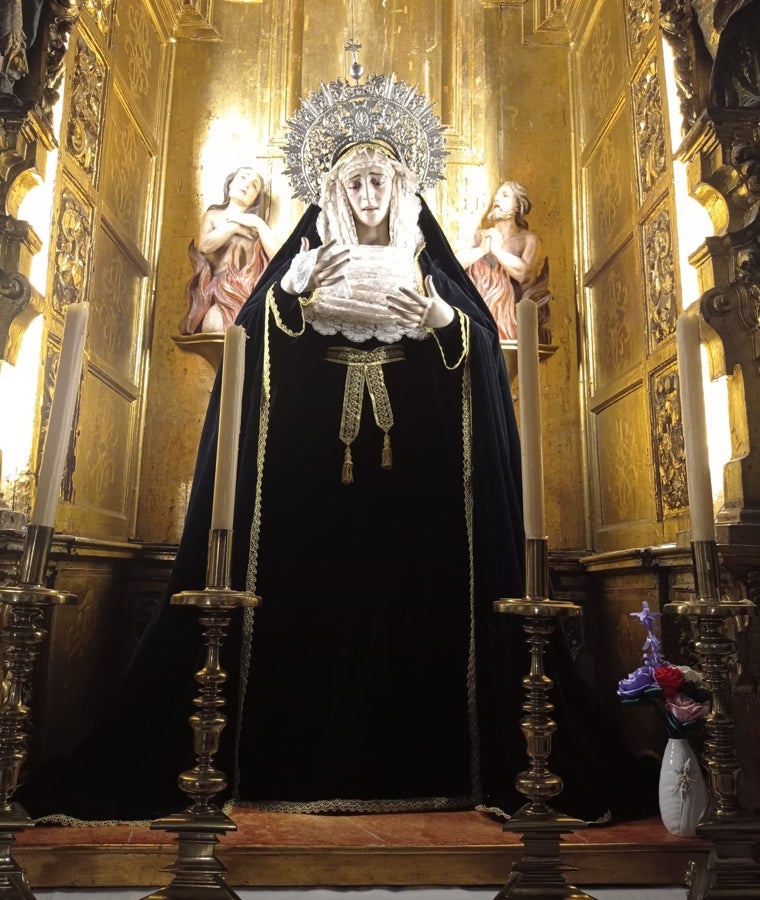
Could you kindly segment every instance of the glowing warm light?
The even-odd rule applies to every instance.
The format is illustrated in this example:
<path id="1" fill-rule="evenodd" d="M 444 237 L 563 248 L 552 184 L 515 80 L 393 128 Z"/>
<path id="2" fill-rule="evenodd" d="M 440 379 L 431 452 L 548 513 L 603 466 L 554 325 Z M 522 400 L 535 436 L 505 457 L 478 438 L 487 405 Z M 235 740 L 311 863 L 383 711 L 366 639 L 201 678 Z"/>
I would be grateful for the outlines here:
<path id="1" fill-rule="evenodd" d="M 222 202 L 222 190 L 224 178 L 240 166 L 250 166 L 260 170 L 257 140 L 250 118 L 233 112 L 211 122 L 209 126 L 209 132 L 200 155 L 200 188 L 204 206 Z"/>
<path id="2" fill-rule="evenodd" d="M 36 404 L 42 337 L 43 318 L 39 315 L 28 327 L 21 344 L 16 364 L 12 365 L 6 361 L 0 361 L 0 409 L 2 413 L 0 420 L 0 445 L 3 461 L 3 481 L 12 482 L 24 471 L 29 468 L 34 433 Z"/>
<path id="3" fill-rule="evenodd" d="M 43 296 L 46 292 L 50 235 L 51 237 L 54 182 L 52 177 L 29 190 L 19 205 L 17 217 L 22 220 L 28 221 L 41 241 L 41 250 L 32 258 L 28 277 L 33 287 Z M 53 174 L 57 169 L 57 151 L 52 151 L 48 158 L 47 171 Z"/>
<path id="4" fill-rule="evenodd" d="M 676 222 L 682 303 L 684 310 L 698 300 L 700 293 L 696 269 L 689 263 L 689 256 L 715 231 L 712 222 L 705 208 L 688 193 L 686 170 L 682 162 L 674 159 L 673 167 Z M 732 457 L 728 408 L 727 379 L 723 377 L 710 381 L 706 349 L 702 347 L 702 366 L 706 415 L 709 423 L 708 436 L 709 463 L 711 475 L 714 508 L 719 509 L 723 501 L 723 467 Z M 663 48 L 671 145 L 675 149 L 681 144 L 681 112 L 676 87 L 673 55 L 669 43 L 663 39 Z"/>

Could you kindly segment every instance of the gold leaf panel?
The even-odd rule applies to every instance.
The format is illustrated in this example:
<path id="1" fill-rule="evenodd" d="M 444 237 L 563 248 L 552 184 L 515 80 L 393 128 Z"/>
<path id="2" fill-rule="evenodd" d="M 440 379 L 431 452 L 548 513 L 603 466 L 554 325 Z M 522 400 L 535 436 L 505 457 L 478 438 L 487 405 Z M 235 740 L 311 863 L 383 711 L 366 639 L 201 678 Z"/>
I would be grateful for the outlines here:
<path id="1" fill-rule="evenodd" d="M 634 52 L 638 50 L 656 18 L 655 7 L 653 0 L 627 0 L 626 15 L 630 42 Z"/>
<path id="2" fill-rule="evenodd" d="M 136 110 L 149 129 L 152 137 L 156 138 L 160 124 L 158 120 L 161 98 L 163 93 L 164 51 L 159 35 L 143 4 L 137 0 L 119 0 L 118 26 L 114 36 L 113 59 L 120 87 L 128 97 L 130 107 Z"/>
<path id="3" fill-rule="evenodd" d="M 96 177 L 103 113 L 103 106 L 106 72 L 105 65 L 96 52 L 81 36 L 77 38 L 71 82 L 70 114 L 66 125 L 66 149 L 77 162 L 86 175 L 94 182 Z"/>
<path id="4" fill-rule="evenodd" d="M 130 439 L 131 406 L 134 398 L 125 396 L 91 369 L 82 389 L 82 399 L 77 457 L 74 475 L 74 499 L 76 504 L 117 520 L 111 528 L 118 528 L 118 522 L 126 517 L 125 500 L 127 489 L 128 455 Z"/>
<path id="5" fill-rule="evenodd" d="M 654 445 L 655 472 L 659 505 L 659 517 L 682 513 L 688 505 L 688 494 L 686 481 L 684 441 L 683 435 L 678 373 L 675 365 L 651 377 L 652 417 L 654 424 L 652 434 Z"/>
<path id="6" fill-rule="evenodd" d="M 52 297 L 53 308 L 61 314 L 69 304 L 85 300 L 91 250 L 93 209 L 87 200 L 64 178 L 58 204 L 58 211 L 55 223 L 55 242 Z"/>
<path id="7" fill-rule="evenodd" d="M 142 279 L 127 255 L 105 230 L 101 230 L 97 238 L 90 292 L 91 307 L 90 348 L 97 357 L 98 362 L 123 379 L 134 380 L 137 325 L 141 293 Z"/>
<path id="8" fill-rule="evenodd" d="M 624 35 L 618 4 L 609 2 L 602 5 L 579 51 L 579 59 L 581 83 L 585 86 L 580 95 L 583 145 L 589 144 L 615 105 L 622 89 L 626 58 Z"/>
<path id="9" fill-rule="evenodd" d="M 643 389 L 639 387 L 599 410 L 596 416 L 597 455 L 598 457 L 601 527 L 605 528 L 652 521 L 655 517 L 651 454 L 647 408 Z"/>
<path id="10" fill-rule="evenodd" d="M 587 269 L 602 260 L 630 232 L 633 207 L 631 185 L 633 178 L 633 162 L 626 113 L 622 109 L 592 154 L 586 166 L 588 206 L 587 211 L 589 235 L 589 259 Z"/>
<path id="11" fill-rule="evenodd" d="M 141 254 L 146 254 L 147 227 L 150 193 L 153 177 L 154 158 L 137 125 L 125 108 L 118 95 L 114 93 L 111 98 L 105 138 L 106 157 L 115 162 L 103 170 L 101 194 L 106 206 L 108 218 L 121 236 L 130 241 Z"/>
<path id="12" fill-rule="evenodd" d="M 645 353 L 643 311 L 640 282 L 633 243 L 629 243 L 605 268 L 595 280 L 589 289 L 594 338 L 593 342 L 594 378 L 595 393 L 602 390 L 612 381 L 639 364 Z"/>
<path id="13" fill-rule="evenodd" d="M 638 173 L 639 199 L 643 200 L 667 169 L 667 156 L 662 95 L 656 58 L 652 57 L 632 87 Z"/>
<path id="14" fill-rule="evenodd" d="M 649 337 L 649 346 L 651 351 L 675 333 L 677 315 L 676 270 L 670 212 L 665 206 L 656 209 L 643 225 L 642 233 L 647 311 L 647 329 Z"/>
<path id="15" fill-rule="evenodd" d="M 113 0 L 84 0 L 83 7 L 83 12 L 90 16 L 93 20 L 102 36 L 108 41 L 111 37 L 114 5 Z"/>

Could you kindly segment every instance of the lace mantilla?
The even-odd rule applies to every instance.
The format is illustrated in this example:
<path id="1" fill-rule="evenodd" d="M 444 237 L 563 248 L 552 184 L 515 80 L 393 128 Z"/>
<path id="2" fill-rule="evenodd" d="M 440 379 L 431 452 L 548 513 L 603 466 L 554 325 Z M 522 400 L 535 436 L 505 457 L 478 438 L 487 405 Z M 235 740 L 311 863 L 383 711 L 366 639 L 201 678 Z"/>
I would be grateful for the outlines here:
<path id="1" fill-rule="evenodd" d="M 304 317 L 317 332 L 326 335 L 342 334 L 354 342 L 361 343 L 374 337 L 385 343 L 397 342 L 403 337 L 419 340 L 428 338 L 427 329 L 407 326 L 388 305 L 388 293 L 402 286 L 420 291 L 419 272 L 413 253 L 407 249 L 391 246 L 349 244 L 350 257 L 342 279 L 335 284 L 315 291 L 312 302 L 303 308 Z"/>

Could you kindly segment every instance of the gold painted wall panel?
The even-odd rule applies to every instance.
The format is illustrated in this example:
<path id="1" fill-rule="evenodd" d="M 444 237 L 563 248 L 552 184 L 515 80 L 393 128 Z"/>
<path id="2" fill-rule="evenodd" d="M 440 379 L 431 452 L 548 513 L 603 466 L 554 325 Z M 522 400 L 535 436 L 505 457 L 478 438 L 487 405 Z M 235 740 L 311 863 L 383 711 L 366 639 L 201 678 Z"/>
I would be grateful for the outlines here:
<path id="1" fill-rule="evenodd" d="M 93 184 L 97 183 L 107 71 L 104 61 L 84 30 L 80 29 L 73 47 L 74 58 L 65 131 L 65 149 L 76 162 L 82 175 Z"/>
<path id="2" fill-rule="evenodd" d="M 143 278 L 132 262 L 129 256 L 106 229 L 101 228 L 96 237 L 92 281 L 89 295 L 91 304 L 89 332 L 89 347 L 101 364 L 122 379 L 133 383 L 135 376 L 137 338 Z"/>
<path id="3" fill-rule="evenodd" d="M 588 257 L 586 265 L 587 270 L 601 262 L 626 235 L 630 234 L 632 226 L 634 173 L 629 121 L 626 108 L 622 107 L 589 158 L 584 170 L 584 178 L 587 194 Z"/>
<path id="4" fill-rule="evenodd" d="M 588 289 L 590 318 L 593 323 L 592 361 L 593 381 L 593 393 L 603 391 L 611 382 L 638 367 L 646 351 L 644 336 L 645 331 L 640 277 L 637 262 L 637 256 L 633 242 L 629 242 L 605 267 Z"/>
<path id="5" fill-rule="evenodd" d="M 678 312 L 678 273 L 674 216 L 666 200 L 657 206 L 643 221 L 641 227 L 641 240 L 647 313 L 646 328 L 649 352 L 654 352 L 662 344 L 674 337 Z"/>
<path id="6" fill-rule="evenodd" d="M 75 502 L 92 514 L 123 521 L 126 514 L 125 500 L 128 485 L 132 406 L 135 398 L 125 395 L 91 367 L 83 385 L 76 464 L 74 472 L 74 492 Z"/>
<path id="7" fill-rule="evenodd" d="M 595 413 L 596 451 L 599 475 L 600 529 L 629 525 L 656 520 L 652 474 L 651 447 L 647 404 L 645 392 L 639 385 Z"/>
<path id="8" fill-rule="evenodd" d="M 350 62 L 342 47 L 350 35 L 350 9 L 340 0 L 313 3 L 285 0 L 267 4 L 220 3 L 215 7 L 214 25 L 221 35 L 220 43 L 176 43 L 173 104 L 166 171 L 161 243 L 138 519 L 138 538 L 170 542 L 179 536 L 212 374 L 207 362 L 178 348 L 172 341 L 185 309 L 185 285 L 192 272 L 187 256 L 188 243 L 196 236 L 206 204 L 219 201 L 223 177 L 237 165 L 252 161 L 262 170 L 270 191 L 270 224 L 286 237 L 303 208 L 292 200 L 282 171 L 281 150 L 276 141 L 302 94 L 318 89 L 320 82 L 347 76 Z M 357 39 L 364 45 L 358 56 L 367 73 L 387 70 L 427 91 L 439 114 L 445 109 L 455 129 L 453 154 L 460 174 L 483 164 L 470 162 L 476 142 L 482 155 L 487 81 L 482 63 L 483 13 L 479 1 L 376 4 L 361 0 L 354 7 Z M 460 208 L 459 182 L 453 177 L 454 190 L 442 219 L 445 227 L 457 227 Z M 438 208 L 443 189 L 425 198 Z M 172 434 L 172 456 L 166 453 L 166 434 Z M 500 165 L 494 163 L 493 182 L 501 176 Z M 492 189 L 481 173 L 484 196 Z M 488 149 L 494 161 L 497 149 L 494 141 Z"/>
<path id="9" fill-rule="evenodd" d="M 578 54 L 579 76 L 584 87 L 580 95 L 581 147 L 592 143 L 610 112 L 615 105 L 623 89 L 627 58 L 627 52 L 623 22 L 623 14 L 620 3 L 610 1 L 600 5 L 579 47 Z"/>
<path id="10" fill-rule="evenodd" d="M 119 0 L 113 48 L 113 63 L 120 85 L 128 99 L 128 104 L 133 111 L 144 120 L 152 137 L 156 138 L 162 125 L 162 99 L 166 88 L 162 80 L 165 76 L 164 49 L 154 22 L 141 0 Z"/>
<path id="11" fill-rule="evenodd" d="M 632 105 L 634 120 L 634 132 L 637 162 L 638 188 L 639 203 L 645 202 L 659 181 L 669 170 L 668 146 L 665 133 L 666 125 L 664 109 L 663 90 L 657 55 L 653 50 L 646 58 L 640 70 L 636 75 L 631 86 Z"/>
<path id="12" fill-rule="evenodd" d="M 103 213 L 111 222 L 114 229 L 133 245 L 140 254 L 146 255 L 149 235 L 148 228 L 154 168 L 154 157 L 135 121 L 125 107 L 118 93 L 113 91 L 110 100 L 108 117 L 105 130 L 105 157 L 110 163 L 103 167 L 101 190 Z"/>

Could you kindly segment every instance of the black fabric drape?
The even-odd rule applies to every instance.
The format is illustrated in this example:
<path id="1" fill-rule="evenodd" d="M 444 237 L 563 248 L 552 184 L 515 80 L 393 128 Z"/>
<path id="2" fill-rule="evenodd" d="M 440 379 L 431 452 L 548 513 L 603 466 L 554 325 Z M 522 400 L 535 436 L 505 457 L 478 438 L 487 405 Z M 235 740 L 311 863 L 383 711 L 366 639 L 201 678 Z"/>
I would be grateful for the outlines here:
<path id="1" fill-rule="evenodd" d="M 519 723 L 528 658 L 519 620 L 492 612 L 494 599 L 522 596 L 523 547 L 519 446 L 507 375 L 492 316 L 457 261 L 433 216 L 424 204 L 419 222 L 426 242 L 418 262 L 439 293 L 471 323 L 468 366 L 445 368 L 437 342 L 402 340 L 406 359 L 383 367 L 394 413 L 392 470 L 380 469 L 381 437 L 366 397 L 361 429 L 354 446 L 354 484 L 340 484 L 342 448 L 338 435 L 345 368 L 324 360 L 327 347 L 349 343 L 344 337 L 319 335 L 309 327 L 293 338 L 272 323 L 266 300 L 271 287 L 283 317 L 297 326 L 301 310 L 276 287 L 304 237 L 315 247 L 317 207 L 311 207 L 270 265 L 237 319 L 248 333 L 232 565 L 232 587 L 245 588 L 251 553 L 251 528 L 258 489 L 261 507 L 255 586 L 264 603 L 254 616 L 250 646 L 242 614 L 236 613 L 224 651 L 228 716 L 217 761 L 231 780 L 225 795 L 244 803 L 332 810 L 450 808 L 479 804 L 512 812 L 524 801 L 513 789 L 514 775 L 528 764 Z M 216 380 L 203 429 L 187 518 L 166 598 L 150 624 L 105 720 L 87 744 L 63 761 L 34 774 L 18 795 L 33 816 L 56 814 L 87 820 L 146 819 L 185 805 L 176 776 L 194 763 L 188 724 L 202 648 L 196 612 L 167 604 L 172 592 L 203 587 L 217 436 L 220 379 Z M 628 769 L 630 790 L 620 790 L 619 766 L 631 764 L 575 672 L 560 627 L 547 664 L 556 684 L 558 729 L 552 766 L 567 782 L 557 807 L 584 818 L 598 818 L 611 806 L 620 816 L 639 813 L 642 783 L 633 767 Z M 270 387 L 265 450 L 260 474 L 262 389 Z M 458 319 L 438 336 L 443 349 L 456 348 L 462 334 Z"/>

